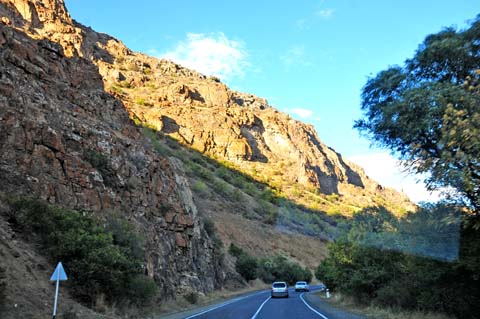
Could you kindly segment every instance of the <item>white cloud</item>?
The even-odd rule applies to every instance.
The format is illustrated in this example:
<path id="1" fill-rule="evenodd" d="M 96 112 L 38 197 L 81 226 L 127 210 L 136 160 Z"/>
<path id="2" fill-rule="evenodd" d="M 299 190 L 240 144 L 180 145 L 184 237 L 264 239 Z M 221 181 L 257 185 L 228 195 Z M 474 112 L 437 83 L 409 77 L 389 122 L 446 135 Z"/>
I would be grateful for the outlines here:
<path id="1" fill-rule="evenodd" d="M 313 111 L 308 109 L 300 108 L 295 108 L 290 110 L 291 113 L 295 114 L 304 119 L 311 117 L 313 115 Z"/>
<path id="2" fill-rule="evenodd" d="M 327 19 L 333 16 L 333 14 L 335 10 L 333 9 L 322 9 L 315 12 L 315 16 L 319 17 L 323 19 Z"/>
<path id="3" fill-rule="evenodd" d="M 188 33 L 186 40 L 179 42 L 173 50 L 160 55 L 161 58 L 169 59 L 186 67 L 191 68 L 207 75 L 215 75 L 223 80 L 244 76 L 244 70 L 250 66 L 247 59 L 248 55 L 243 42 L 229 39 L 221 32 L 209 35 L 194 33 Z"/>
<path id="4" fill-rule="evenodd" d="M 406 173 L 401 165 L 401 162 L 388 153 L 380 152 L 379 153 L 365 154 L 353 156 L 349 157 L 349 160 L 357 164 L 363 168 L 368 176 L 381 184 L 381 185 L 393 188 L 398 191 L 403 192 L 414 202 L 427 201 L 437 201 L 442 198 L 440 192 L 437 191 L 433 192 L 428 191 L 423 182 L 424 176 L 410 174 Z"/>

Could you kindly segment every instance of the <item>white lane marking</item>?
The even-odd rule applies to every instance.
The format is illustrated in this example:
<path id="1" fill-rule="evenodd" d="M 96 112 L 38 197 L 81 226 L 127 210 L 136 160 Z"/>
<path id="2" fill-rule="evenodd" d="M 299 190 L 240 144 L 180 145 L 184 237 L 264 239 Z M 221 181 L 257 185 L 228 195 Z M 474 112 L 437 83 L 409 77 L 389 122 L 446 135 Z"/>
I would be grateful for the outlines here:
<path id="1" fill-rule="evenodd" d="M 190 319 L 196 317 L 214 310 L 225 306 L 244 299 L 260 294 L 265 293 L 265 291 L 260 291 L 260 292 L 252 294 L 242 297 L 237 298 L 230 301 L 208 309 L 199 313 L 194 314 L 188 317 L 183 318 L 185 319 Z"/>
<path id="2" fill-rule="evenodd" d="M 271 296 L 269 296 L 260 306 L 257 310 L 256 312 L 251 319 L 256 319 L 257 316 L 263 307 L 266 303 L 267 302 L 271 299 Z"/>
<path id="3" fill-rule="evenodd" d="M 304 293 L 303 292 L 300 296 L 300 298 L 307 307 L 312 311 L 320 316 L 325 319 L 327 319 L 329 318 L 319 312 L 313 308 L 305 301 L 303 297 Z"/>
<path id="4" fill-rule="evenodd" d="M 267 302 L 268 301 L 272 298 L 271 296 L 269 297 L 263 302 L 262 303 L 255 313 L 251 319 L 253 319 L 257 318 L 258 314 L 260 313 L 260 309 L 261 311 L 263 307 Z"/>

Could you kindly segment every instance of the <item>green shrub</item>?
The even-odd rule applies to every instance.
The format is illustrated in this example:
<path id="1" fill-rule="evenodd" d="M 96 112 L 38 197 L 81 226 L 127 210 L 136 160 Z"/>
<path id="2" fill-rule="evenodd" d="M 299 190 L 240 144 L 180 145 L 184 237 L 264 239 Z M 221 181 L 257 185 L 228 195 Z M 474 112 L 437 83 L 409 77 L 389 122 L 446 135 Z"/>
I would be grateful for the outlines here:
<path id="1" fill-rule="evenodd" d="M 212 241 L 213 247 L 214 252 L 217 257 L 217 258 L 222 259 L 223 257 L 223 243 L 217 235 L 217 231 L 215 226 L 212 220 L 204 217 L 203 222 L 203 227 L 205 231 L 208 235 Z"/>
<path id="2" fill-rule="evenodd" d="M 107 156 L 100 152 L 90 149 L 86 149 L 83 154 L 83 158 L 88 162 L 101 174 L 103 181 L 106 186 L 115 186 L 115 177 L 113 173 L 110 168 L 109 162 Z"/>
<path id="3" fill-rule="evenodd" d="M 37 200 L 23 199 L 9 200 L 14 212 L 12 217 L 20 229 L 26 234 L 34 234 L 39 237 L 43 250 L 53 262 L 62 261 L 71 281 L 73 293 L 84 301 L 90 303 L 95 302 L 97 296 L 101 294 L 105 295 L 108 302 L 120 302 L 124 300 L 129 300 L 135 303 L 146 301 L 154 295 L 153 289 L 155 285 L 151 279 L 142 276 L 143 251 L 141 239 L 125 221 L 119 221 L 114 218 L 107 219 L 103 226 L 93 218 L 78 211 L 57 208 Z"/>
<path id="4" fill-rule="evenodd" d="M 150 141 L 151 145 L 155 151 L 156 152 L 161 155 L 166 156 L 170 156 L 174 155 L 170 149 L 161 142 L 158 136 L 158 132 L 156 132 L 153 128 L 143 127 L 142 131 L 145 137 L 147 137 Z"/>
<path id="5" fill-rule="evenodd" d="M 117 85 L 122 88 L 133 88 L 133 85 L 129 82 L 125 80 L 124 81 L 118 82 Z"/>
<path id="6" fill-rule="evenodd" d="M 229 183 L 232 183 L 233 179 L 233 178 L 232 174 L 230 170 L 223 166 L 221 166 L 215 172 L 218 177 Z"/>
<path id="7" fill-rule="evenodd" d="M 155 296 L 157 292 L 157 286 L 154 281 L 150 278 L 143 275 L 138 275 L 131 278 L 130 279 L 127 286 L 128 291 L 127 295 L 129 300 L 133 302 L 136 306 L 143 306 L 149 303 Z"/>
<path id="8" fill-rule="evenodd" d="M 263 221 L 264 222 L 267 224 L 275 225 L 277 222 L 278 214 L 278 210 L 273 207 L 265 214 Z"/>
<path id="9" fill-rule="evenodd" d="M 208 188 L 207 188 L 206 184 L 201 181 L 196 181 L 193 186 L 192 189 L 194 192 L 201 195 L 206 194 Z"/>
<path id="10" fill-rule="evenodd" d="M 216 229 L 214 223 L 211 219 L 206 218 L 204 219 L 203 220 L 203 225 L 204 229 L 210 238 L 216 235 Z"/>
<path id="11" fill-rule="evenodd" d="M 115 92 L 119 94 L 123 94 L 124 93 L 123 90 L 115 85 L 112 85 L 110 88 L 110 90 Z"/>
<path id="12" fill-rule="evenodd" d="M 245 253 L 242 248 L 241 248 L 237 246 L 233 243 L 231 243 L 229 247 L 229 253 L 233 256 L 238 258 L 240 255 L 245 254 Z"/>
<path id="13" fill-rule="evenodd" d="M 253 280 L 257 278 L 257 261 L 255 257 L 249 255 L 244 253 L 239 256 L 236 261 L 235 266 L 236 271 L 246 280 Z"/>
<path id="14" fill-rule="evenodd" d="M 139 105 L 145 106 L 146 104 L 145 99 L 143 98 L 137 98 L 136 100 L 135 98 L 135 103 Z"/>
<path id="15" fill-rule="evenodd" d="M 185 300 L 189 302 L 191 304 L 197 304 L 199 297 L 198 293 L 194 292 L 190 292 L 183 296 Z"/>
<path id="16" fill-rule="evenodd" d="M 0 265 L 0 307 L 4 304 L 6 296 L 6 290 L 7 284 L 6 271 L 4 267 Z"/>
<path id="17" fill-rule="evenodd" d="M 197 174 L 196 175 L 207 181 L 212 181 L 214 178 L 212 172 L 205 168 L 197 164 L 193 164 L 192 167 L 193 171 Z"/>

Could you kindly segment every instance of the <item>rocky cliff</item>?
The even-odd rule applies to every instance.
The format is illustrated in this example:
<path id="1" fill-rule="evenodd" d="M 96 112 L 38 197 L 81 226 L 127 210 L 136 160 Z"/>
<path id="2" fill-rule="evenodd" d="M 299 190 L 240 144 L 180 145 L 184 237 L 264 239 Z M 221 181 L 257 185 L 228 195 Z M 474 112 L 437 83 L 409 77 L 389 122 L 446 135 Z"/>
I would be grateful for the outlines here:
<path id="1" fill-rule="evenodd" d="M 0 107 L 0 192 L 5 194 L 37 197 L 56 205 L 104 214 L 115 211 L 125 215 L 146 238 L 145 272 L 159 284 L 162 299 L 193 290 L 205 293 L 223 285 L 226 274 L 215 254 L 212 243 L 202 226 L 182 167 L 173 159 L 162 157 L 152 151 L 148 141 L 130 119 L 122 101 L 106 92 L 97 66 L 61 41 L 55 42 L 58 30 L 69 32 L 75 29 L 61 1 L 1 1 L 0 6 Z M 51 37 L 37 36 L 36 27 L 46 33 L 53 32 Z M 110 55 L 102 50 L 105 59 Z M 72 43 L 78 44 L 72 35 Z"/>

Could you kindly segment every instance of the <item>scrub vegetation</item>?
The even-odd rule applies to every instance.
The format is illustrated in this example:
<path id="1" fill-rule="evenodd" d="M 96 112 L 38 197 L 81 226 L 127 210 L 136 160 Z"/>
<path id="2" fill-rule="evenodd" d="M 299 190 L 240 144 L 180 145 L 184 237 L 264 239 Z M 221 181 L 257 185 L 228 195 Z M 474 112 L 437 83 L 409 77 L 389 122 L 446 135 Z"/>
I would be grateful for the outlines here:
<path id="1" fill-rule="evenodd" d="M 404 67 L 391 67 L 368 81 L 362 93 L 364 118 L 356 122 L 356 127 L 371 136 L 374 141 L 400 155 L 405 161 L 407 168 L 416 173 L 428 173 L 426 182 L 431 189 L 449 190 L 446 203 L 425 205 L 416 212 L 397 219 L 385 208 L 374 207 L 365 209 L 355 214 L 353 222 L 344 228 L 344 233 L 333 243 L 329 245 L 329 256 L 317 267 L 316 276 L 331 288 L 351 298 L 358 304 L 426 311 L 438 311 L 460 318 L 477 318 L 480 310 L 480 285 L 478 275 L 480 271 L 480 174 L 480 16 L 473 21 L 468 29 L 460 31 L 450 28 L 429 36 L 422 43 L 413 58 L 406 61 Z"/>
<path id="2" fill-rule="evenodd" d="M 39 242 L 43 253 L 47 255 L 52 262 L 62 261 L 64 265 L 68 265 L 66 271 L 69 277 L 67 284 L 71 287 L 70 291 L 86 304 L 95 305 L 97 299 L 104 300 L 111 304 L 127 304 L 141 306 L 149 302 L 156 295 L 156 286 L 152 279 L 143 275 L 142 267 L 143 261 L 143 241 L 128 222 L 113 214 L 109 214 L 105 220 L 101 221 L 83 212 L 58 208 L 47 204 L 41 201 L 22 198 L 14 198 L 9 200 L 12 209 L 9 220 L 27 241 Z"/>
<path id="3" fill-rule="evenodd" d="M 257 258 L 249 254 L 239 247 L 232 243 L 229 248 L 229 253 L 236 258 L 235 266 L 238 273 L 246 280 L 253 280 L 259 278 L 265 283 L 271 283 L 275 281 L 285 281 L 291 285 L 298 281 L 305 281 L 310 282 L 313 276 L 309 269 L 300 265 L 294 261 L 288 260 L 285 256 L 277 255 L 271 257 Z"/>

